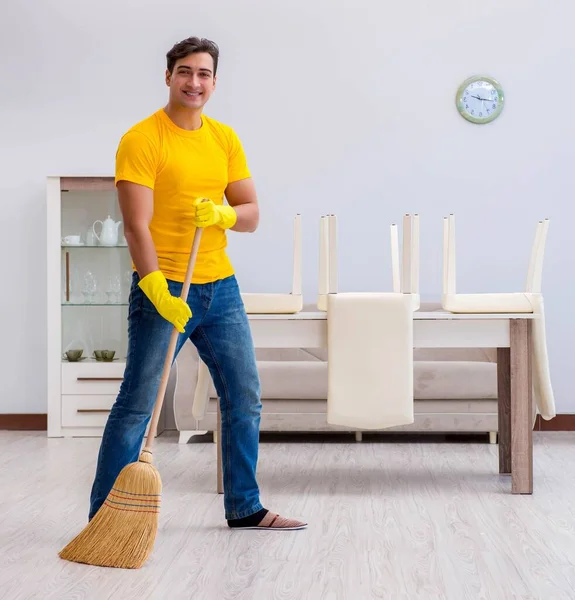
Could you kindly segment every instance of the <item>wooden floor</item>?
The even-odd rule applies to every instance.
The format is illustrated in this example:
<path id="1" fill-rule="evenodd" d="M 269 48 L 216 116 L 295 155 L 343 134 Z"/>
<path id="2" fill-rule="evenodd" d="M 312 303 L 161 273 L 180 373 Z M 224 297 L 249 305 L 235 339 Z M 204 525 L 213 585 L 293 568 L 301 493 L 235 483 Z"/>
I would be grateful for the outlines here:
<path id="1" fill-rule="evenodd" d="M 575 433 L 535 433 L 534 496 L 511 496 L 509 476 L 498 476 L 497 446 L 478 440 L 462 443 L 400 441 L 390 437 L 356 444 L 352 436 L 330 441 L 319 436 L 296 441 L 285 438 L 261 438 L 259 477 L 264 505 L 286 515 L 305 518 L 311 524 L 307 530 L 292 532 L 230 531 L 223 520 L 222 496 L 214 494 L 216 446 L 208 441 L 179 445 L 173 435 L 159 438 L 155 456 L 164 486 L 160 527 L 153 555 L 141 570 L 130 571 L 92 567 L 60 561 L 56 553 L 86 524 L 87 504 L 99 439 L 47 439 L 43 433 L 0 432 L 0 598 L 10 600 L 39 599 L 280 600 L 446 599 L 450 600 L 575 599 Z"/>

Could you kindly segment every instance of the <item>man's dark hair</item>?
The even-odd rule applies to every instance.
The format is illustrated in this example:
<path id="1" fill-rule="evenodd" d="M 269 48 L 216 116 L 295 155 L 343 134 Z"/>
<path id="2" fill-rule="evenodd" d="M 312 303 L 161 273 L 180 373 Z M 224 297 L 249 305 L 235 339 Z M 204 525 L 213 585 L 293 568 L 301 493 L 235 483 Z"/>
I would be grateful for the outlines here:
<path id="1" fill-rule="evenodd" d="M 214 71 L 213 75 L 215 76 L 217 70 L 219 54 L 219 49 L 216 43 L 208 39 L 195 37 L 190 37 L 175 44 L 169 51 L 166 56 L 167 62 L 167 69 L 171 75 L 174 67 L 177 60 L 185 57 L 191 54 L 203 52 L 208 53 L 212 56 L 214 65 Z"/>

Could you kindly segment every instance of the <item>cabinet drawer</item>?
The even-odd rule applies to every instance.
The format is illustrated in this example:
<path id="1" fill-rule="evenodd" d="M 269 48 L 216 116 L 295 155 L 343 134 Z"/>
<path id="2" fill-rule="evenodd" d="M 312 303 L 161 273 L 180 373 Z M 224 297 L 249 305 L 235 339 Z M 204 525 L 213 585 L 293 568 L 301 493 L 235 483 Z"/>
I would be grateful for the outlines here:
<path id="1" fill-rule="evenodd" d="M 62 363 L 62 394 L 90 394 L 117 395 L 122 381 L 125 367 L 125 363 L 118 361 L 113 363 L 91 362 L 68 363 Z"/>
<path id="2" fill-rule="evenodd" d="M 104 395 L 100 394 L 95 395 L 84 394 L 80 395 L 62 395 L 62 427 L 103 427 L 108 417 L 110 410 L 114 403 L 116 398 L 115 394 Z"/>
<path id="3" fill-rule="evenodd" d="M 104 427 L 111 409 L 116 399 L 116 394 L 107 395 L 99 394 L 93 395 L 84 394 L 80 395 L 62 395 L 62 427 Z M 161 433 L 164 429 L 164 420 L 160 417 L 157 433 Z M 149 422 L 145 430 L 145 435 L 147 435 L 149 428 Z"/>

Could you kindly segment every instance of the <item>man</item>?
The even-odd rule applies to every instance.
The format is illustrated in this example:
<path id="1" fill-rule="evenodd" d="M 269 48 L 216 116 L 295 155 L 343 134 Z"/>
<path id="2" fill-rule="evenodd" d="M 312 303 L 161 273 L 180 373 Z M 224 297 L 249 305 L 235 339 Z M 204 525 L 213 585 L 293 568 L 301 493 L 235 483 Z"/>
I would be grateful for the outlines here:
<path id="1" fill-rule="evenodd" d="M 116 156 L 116 183 L 126 238 L 134 266 L 128 321 L 128 352 L 123 382 L 105 427 L 91 497 L 89 519 L 93 517 L 106 498 L 123 466 L 138 459 L 143 437 L 152 412 L 173 325 L 180 331 L 176 354 L 189 337 L 210 370 L 220 400 L 222 424 L 222 450 L 225 518 L 231 528 L 301 529 L 307 524 L 279 516 L 261 506 L 256 478 L 261 404 L 260 385 L 250 328 L 232 265 L 226 253 L 226 229 L 251 233 L 258 227 L 259 213 L 256 193 L 241 143 L 232 128 L 202 114 L 203 108 L 215 89 L 219 50 L 214 42 L 194 37 L 179 42 L 168 52 L 165 80 L 170 92 L 168 104 L 131 128 L 121 139 Z M 204 228 L 187 302 L 179 299 L 195 232 L 199 225 Z"/>

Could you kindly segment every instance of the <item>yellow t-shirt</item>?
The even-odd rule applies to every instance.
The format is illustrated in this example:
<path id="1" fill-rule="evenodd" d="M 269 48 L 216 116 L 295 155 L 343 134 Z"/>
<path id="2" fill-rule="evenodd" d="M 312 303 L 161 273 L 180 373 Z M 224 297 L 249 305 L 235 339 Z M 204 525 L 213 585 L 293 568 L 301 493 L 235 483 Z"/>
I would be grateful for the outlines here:
<path id="1" fill-rule="evenodd" d="M 232 128 L 204 115 L 200 129 L 191 131 L 180 128 L 160 109 L 128 130 L 121 139 L 117 152 L 115 181 L 125 180 L 146 186 L 154 190 L 154 211 L 150 227 L 158 258 L 160 269 L 166 278 L 182 282 L 185 276 L 195 228 L 191 222 L 192 204 L 199 197 L 210 198 L 215 204 L 223 204 L 225 190 L 228 184 L 251 176 L 240 140 Z M 232 275 L 234 271 L 226 251 L 227 242 L 226 231 L 218 226 L 211 226 L 204 229 L 192 279 L 192 283 L 207 283 Z"/>

